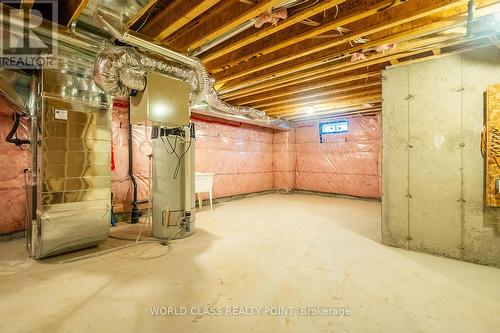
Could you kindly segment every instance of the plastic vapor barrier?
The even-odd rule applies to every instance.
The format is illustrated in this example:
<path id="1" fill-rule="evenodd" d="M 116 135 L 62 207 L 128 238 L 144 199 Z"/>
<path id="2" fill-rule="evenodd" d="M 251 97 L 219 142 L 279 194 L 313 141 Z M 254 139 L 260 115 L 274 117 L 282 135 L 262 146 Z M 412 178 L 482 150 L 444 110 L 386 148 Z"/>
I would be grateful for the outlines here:
<path id="1" fill-rule="evenodd" d="M 196 130 L 196 172 L 215 173 L 213 192 L 215 198 L 276 189 L 287 191 L 295 189 L 377 198 L 381 196 L 381 166 L 380 115 L 337 118 L 299 123 L 290 131 L 281 131 L 263 127 L 196 115 L 192 117 Z M 0 226 L 0 234 L 23 229 L 26 215 L 26 193 L 23 170 L 31 165 L 29 146 L 23 144 L 23 150 L 1 139 L 0 152 L 3 158 L 0 162 L 0 206 L 3 210 Z M 112 173 L 113 204 L 129 208 L 132 197 L 132 185 L 128 172 L 128 101 L 115 101 L 112 116 L 113 150 L 114 169 Z M 138 202 L 148 201 L 149 161 L 148 157 L 151 153 L 151 128 L 144 126 L 133 126 L 133 168 L 138 187 Z M 320 144 L 319 124 L 339 120 L 348 120 L 350 130 L 346 133 L 324 135 Z M 0 138 L 5 138 L 12 127 L 12 110 L 4 103 L 0 103 Z M 28 121 L 23 120 L 18 130 L 18 138 L 27 138 Z"/>
<path id="2" fill-rule="evenodd" d="M 128 112 L 128 106 L 127 102 L 115 102 L 113 107 L 112 120 L 114 162 L 115 168 L 112 172 L 112 181 L 113 203 L 129 205 L 132 199 L 132 184 L 128 173 L 129 169 L 128 158 L 128 146 L 129 142 L 128 133 L 129 129 Z M 132 126 L 133 153 L 133 173 L 137 183 L 138 189 L 138 201 L 143 202 L 147 201 L 149 196 L 148 184 L 149 178 L 149 162 L 148 155 L 152 154 L 151 135 L 151 128 L 144 126 Z"/>
<path id="3" fill-rule="evenodd" d="M 364 197 L 380 198 L 381 194 L 381 138 L 380 134 L 381 122 L 380 115 L 374 116 L 365 116 L 325 119 L 320 121 L 304 122 L 298 124 L 295 129 L 296 139 L 296 189 L 333 193 Z M 349 124 L 349 130 L 345 133 L 329 134 L 323 135 L 323 142 L 320 143 L 319 123 L 326 123 L 340 120 L 347 120 Z"/>
<path id="4" fill-rule="evenodd" d="M 274 188 L 275 178 L 274 165 L 276 161 L 273 142 L 274 134 L 273 129 L 250 125 L 216 120 L 210 118 L 196 117 L 192 119 L 195 124 L 196 140 L 195 152 L 196 156 L 196 172 L 214 173 L 213 197 L 223 197 L 241 194 L 270 190 Z M 132 194 L 132 187 L 128 172 L 128 107 L 125 103 L 116 103 L 113 112 L 113 142 L 115 169 L 112 173 L 113 200 L 114 204 L 130 205 Z M 148 201 L 148 183 L 149 161 L 148 156 L 151 152 L 150 128 L 143 126 L 133 126 L 132 132 L 133 142 L 133 168 L 138 187 L 138 201 Z M 292 185 L 288 185 L 282 189 L 290 190 Z"/>
<path id="5" fill-rule="evenodd" d="M 297 159 L 296 152 L 296 140 L 295 129 L 288 131 L 275 131 L 273 139 L 273 148 L 274 178 L 274 188 L 278 190 L 290 191 L 295 188 L 296 182 L 296 163 Z"/>
<path id="6" fill-rule="evenodd" d="M 12 144 L 8 143 L 5 139 L 13 125 L 12 112 L 7 112 L 2 106 L 2 111 L 0 114 L 0 155 L 2 158 L 0 160 L 0 206 L 1 213 L 0 220 L 0 234 L 8 233 L 24 229 L 27 210 L 27 202 L 24 169 L 28 168 L 31 164 L 31 155 L 29 145 L 23 145 L 22 149 Z M 23 139 L 29 139 L 27 127 L 30 122 L 22 119 L 17 131 L 18 138 Z"/>
<path id="7" fill-rule="evenodd" d="M 273 189 L 274 177 L 273 162 L 274 158 L 273 149 L 273 129 L 244 124 L 221 122 L 216 120 L 195 118 L 196 138 L 196 172 L 214 173 L 213 193 L 215 197 L 221 197 L 269 190 Z"/>

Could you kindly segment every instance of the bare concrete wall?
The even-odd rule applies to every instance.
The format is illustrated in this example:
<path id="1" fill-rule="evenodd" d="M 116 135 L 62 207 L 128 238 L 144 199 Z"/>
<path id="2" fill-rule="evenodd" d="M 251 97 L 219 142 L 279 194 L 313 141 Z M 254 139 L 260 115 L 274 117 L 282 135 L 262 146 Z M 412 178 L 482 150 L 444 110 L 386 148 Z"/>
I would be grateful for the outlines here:
<path id="1" fill-rule="evenodd" d="M 383 186 L 382 209 L 382 240 L 384 244 L 453 257 L 459 259 L 491 265 L 500 266 L 500 208 L 491 209 L 484 206 L 484 161 L 480 149 L 480 137 L 484 120 L 484 95 L 487 85 L 500 82 L 500 50 L 493 48 L 488 48 L 420 63 L 387 69 L 384 74 L 383 89 L 383 121 L 382 176 Z"/>

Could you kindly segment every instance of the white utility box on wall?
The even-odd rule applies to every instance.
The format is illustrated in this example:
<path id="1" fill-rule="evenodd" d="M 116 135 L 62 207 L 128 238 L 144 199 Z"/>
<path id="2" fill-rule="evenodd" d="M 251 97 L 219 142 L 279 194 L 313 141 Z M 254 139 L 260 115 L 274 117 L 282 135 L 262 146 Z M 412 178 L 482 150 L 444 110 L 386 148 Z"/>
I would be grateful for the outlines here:
<path id="1" fill-rule="evenodd" d="M 174 127 L 185 126 L 189 124 L 189 97 L 190 89 L 187 84 L 179 80 L 170 78 L 156 73 L 150 72 L 147 76 L 147 88 L 142 92 L 138 92 L 136 96 L 132 96 L 130 100 L 131 124 L 143 124 L 147 123 L 155 125 L 171 126 Z"/>

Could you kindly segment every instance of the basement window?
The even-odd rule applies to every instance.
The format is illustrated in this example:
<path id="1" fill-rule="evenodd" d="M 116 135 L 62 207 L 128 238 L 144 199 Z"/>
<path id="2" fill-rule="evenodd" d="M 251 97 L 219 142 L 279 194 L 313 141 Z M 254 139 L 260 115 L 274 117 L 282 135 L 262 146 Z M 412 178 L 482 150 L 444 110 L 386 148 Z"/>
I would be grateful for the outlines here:
<path id="1" fill-rule="evenodd" d="M 336 122 L 320 123 L 319 127 L 320 133 L 320 143 L 323 143 L 323 135 L 328 134 L 334 134 L 347 133 L 349 130 L 349 122 L 347 121 L 334 121 Z"/>

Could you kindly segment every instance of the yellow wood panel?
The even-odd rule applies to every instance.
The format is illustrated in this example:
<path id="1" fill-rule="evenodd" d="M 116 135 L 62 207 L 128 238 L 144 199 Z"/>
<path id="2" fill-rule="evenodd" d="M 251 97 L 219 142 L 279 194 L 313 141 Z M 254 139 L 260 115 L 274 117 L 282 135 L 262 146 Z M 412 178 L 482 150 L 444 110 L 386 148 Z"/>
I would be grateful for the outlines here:
<path id="1" fill-rule="evenodd" d="M 499 194 L 495 184 L 496 180 L 500 178 L 500 84 L 496 84 L 488 86 L 487 95 L 487 112 L 486 135 L 486 206 L 500 207 L 500 194 Z"/>

